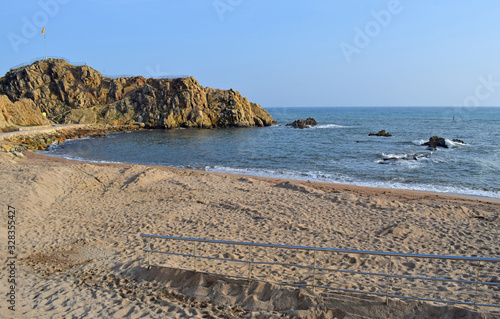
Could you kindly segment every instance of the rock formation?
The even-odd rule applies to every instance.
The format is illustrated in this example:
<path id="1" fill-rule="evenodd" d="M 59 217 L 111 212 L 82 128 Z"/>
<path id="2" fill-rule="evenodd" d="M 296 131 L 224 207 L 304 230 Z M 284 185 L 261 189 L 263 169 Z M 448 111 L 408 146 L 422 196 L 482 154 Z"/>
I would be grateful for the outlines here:
<path id="1" fill-rule="evenodd" d="M 371 132 L 370 131 L 369 136 L 377 136 L 388 137 L 393 136 L 388 132 L 384 131 L 386 130 L 381 130 L 377 133 L 373 133 Z"/>
<path id="2" fill-rule="evenodd" d="M 51 123 L 42 113 L 38 107 L 30 99 L 21 99 L 13 104 L 6 95 L 0 95 L 0 128 L 19 126 L 42 125 L 47 125 Z"/>
<path id="3" fill-rule="evenodd" d="M 274 122 L 271 116 L 257 104 L 250 102 L 235 90 L 222 90 L 203 87 L 192 77 L 173 79 L 147 79 L 141 76 L 133 77 L 122 77 L 115 79 L 104 77 L 97 71 L 87 66 L 74 66 L 61 59 L 47 59 L 9 71 L 0 81 L 0 94 L 7 95 L 11 102 L 16 102 L 25 99 L 31 100 L 42 112 L 46 112 L 49 119 L 57 123 L 65 123 L 125 125 L 137 122 L 144 123 L 146 127 L 155 128 L 195 127 L 200 128 L 268 126 Z"/>
<path id="4" fill-rule="evenodd" d="M 448 147 L 444 138 L 436 136 L 432 136 L 429 140 L 428 142 L 427 142 L 420 145 L 427 146 L 428 146 L 429 149 L 436 149 L 437 147 L 448 148 Z"/>
<path id="5" fill-rule="evenodd" d="M 314 126 L 318 125 L 317 124 L 316 120 L 314 118 L 308 117 L 306 120 L 302 119 L 296 120 L 292 123 L 286 124 L 286 126 L 291 126 L 295 128 L 301 128 L 299 129 L 308 128 Z"/>

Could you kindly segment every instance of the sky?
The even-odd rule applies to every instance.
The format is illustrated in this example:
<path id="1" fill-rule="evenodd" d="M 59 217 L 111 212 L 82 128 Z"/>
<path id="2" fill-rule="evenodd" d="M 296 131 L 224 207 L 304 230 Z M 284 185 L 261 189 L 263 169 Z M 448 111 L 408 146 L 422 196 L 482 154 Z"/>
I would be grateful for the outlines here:
<path id="1" fill-rule="evenodd" d="M 0 75 L 4 74 L 11 68 L 44 58 L 44 35 L 40 33 L 44 26 L 47 56 L 62 58 L 75 65 L 87 64 L 107 76 L 133 76 L 158 77 L 184 75 L 194 76 L 201 85 L 221 89 L 233 89 L 264 107 L 329 106 L 500 106 L 500 0 L 301 0 L 90 0 L 24 0 L 20 1 L 4 1 L 0 15 Z"/>

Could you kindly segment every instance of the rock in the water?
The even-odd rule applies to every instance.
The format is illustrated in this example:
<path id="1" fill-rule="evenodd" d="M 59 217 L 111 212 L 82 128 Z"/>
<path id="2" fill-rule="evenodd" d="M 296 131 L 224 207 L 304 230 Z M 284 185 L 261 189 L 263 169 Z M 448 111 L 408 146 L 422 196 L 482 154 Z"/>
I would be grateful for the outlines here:
<path id="1" fill-rule="evenodd" d="M 428 142 L 422 144 L 420 145 L 427 146 L 431 149 L 436 149 L 437 147 L 448 148 L 448 147 L 444 138 L 436 136 L 434 136 L 430 138 Z"/>
<path id="2" fill-rule="evenodd" d="M 370 131 L 369 136 L 379 136 L 388 137 L 393 136 L 388 132 L 384 131 L 386 130 L 381 130 L 377 133 L 373 133 L 371 132 Z"/>
<path id="3" fill-rule="evenodd" d="M 402 156 L 392 155 L 383 157 L 382 160 L 378 161 L 379 164 L 383 164 L 396 163 L 400 161 L 416 161 L 429 158 L 432 154 L 431 153 L 427 153 L 425 154 L 406 154 Z"/>
<path id="4" fill-rule="evenodd" d="M 145 127 L 156 128 L 171 128 L 182 127 L 205 128 L 261 126 L 270 126 L 275 122 L 270 114 L 258 105 L 241 96 L 238 91 L 207 88 L 202 86 L 192 77 L 169 79 L 147 79 L 141 76 L 135 77 L 105 78 L 97 71 L 87 66 L 74 66 L 61 59 L 47 59 L 9 71 L 0 81 L 0 93 L 7 95 L 11 102 L 16 102 L 25 99 L 30 100 L 53 121 L 57 123 L 67 123 L 125 125 L 141 122 Z"/>
<path id="5" fill-rule="evenodd" d="M 452 141 L 456 143 L 463 144 L 468 144 L 462 140 L 458 139 L 453 139 Z"/>
<path id="6" fill-rule="evenodd" d="M 291 126 L 295 128 L 301 128 L 299 129 L 308 128 L 314 126 L 318 125 L 317 124 L 316 120 L 314 118 L 308 117 L 306 120 L 302 119 L 296 120 L 292 123 L 286 124 L 286 126 Z"/>

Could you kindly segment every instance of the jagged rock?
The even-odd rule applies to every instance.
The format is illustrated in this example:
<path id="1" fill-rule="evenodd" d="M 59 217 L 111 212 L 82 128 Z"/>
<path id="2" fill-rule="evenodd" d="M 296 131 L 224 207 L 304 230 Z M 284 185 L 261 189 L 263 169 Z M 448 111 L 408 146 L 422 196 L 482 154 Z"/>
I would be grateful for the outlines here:
<path id="1" fill-rule="evenodd" d="M 24 98 L 32 101 L 56 123 L 68 123 L 125 125 L 141 122 L 145 127 L 160 128 L 193 127 L 200 128 L 262 126 L 272 125 L 274 121 L 270 114 L 256 104 L 250 102 L 235 90 L 222 90 L 203 87 L 192 77 L 173 79 L 147 79 L 143 77 L 123 77 L 115 79 L 103 77 L 99 72 L 87 66 L 74 66 L 61 59 L 46 59 L 8 72 L 0 81 L 0 93 L 5 94 L 13 101 L 18 101 Z"/>
<path id="2" fill-rule="evenodd" d="M 384 131 L 386 130 L 381 130 L 377 133 L 373 133 L 371 132 L 370 131 L 369 136 L 377 136 L 388 137 L 393 136 L 388 132 Z"/>
<path id="3" fill-rule="evenodd" d="M 306 120 L 302 119 L 295 120 L 293 123 L 286 124 L 286 126 L 291 126 L 295 128 L 301 128 L 299 129 L 308 128 L 314 126 L 318 125 L 317 124 L 316 120 L 314 118 L 308 117 Z"/>
<path id="4" fill-rule="evenodd" d="M 0 128 L 5 128 L 19 126 L 44 125 L 50 124 L 50 121 L 45 117 L 37 106 L 31 100 L 22 98 L 14 103 L 5 95 L 0 95 Z"/>
<path id="5" fill-rule="evenodd" d="M 430 138 L 428 142 L 421 144 L 423 146 L 428 146 L 430 150 L 431 149 L 436 149 L 437 147 L 448 148 L 448 147 L 444 138 L 436 136 L 434 136 Z"/>
<path id="6" fill-rule="evenodd" d="M 86 108 L 84 109 L 73 109 L 69 111 L 65 118 L 65 123 L 70 124 L 93 124 L 97 122 L 97 115 L 94 108 Z"/>

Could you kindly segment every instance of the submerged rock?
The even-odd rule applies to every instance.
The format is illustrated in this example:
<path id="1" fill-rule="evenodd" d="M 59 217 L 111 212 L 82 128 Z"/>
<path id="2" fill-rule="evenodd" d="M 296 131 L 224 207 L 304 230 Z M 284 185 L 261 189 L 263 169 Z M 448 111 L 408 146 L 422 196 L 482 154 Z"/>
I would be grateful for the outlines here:
<path id="1" fill-rule="evenodd" d="M 263 126 L 271 126 L 274 122 L 272 116 L 257 104 L 251 102 L 237 91 L 206 88 L 202 86 L 192 77 L 165 79 L 147 79 L 141 76 L 131 77 L 109 78 L 103 76 L 97 71 L 88 66 L 74 66 L 61 59 L 47 59 L 9 71 L 0 80 L 0 94 L 6 95 L 14 104 L 20 101 L 28 101 L 37 107 L 37 113 L 46 112 L 48 119 L 61 124 L 90 124 L 127 125 L 137 122 L 143 123 L 146 128 L 173 128 L 182 127 L 205 128 Z M 0 116 L 0 124 L 7 121 Z"/>
<path id="2" fill-rule="evenodd" d="M 381 130 L 377 133 L 373 133 L 371 132 L 370 131 L 369 136 L 377 136 L 388 137 L 393 136 L 388 132 L 384 131 L 386 130 Z"/>
<path id="3" fill-rule="evenodd" d="M 306 120 L 302 119 L 295 120 L 293 123 L 286 124 L 286 126 L 291 126 L 295 128 L 299 128 L 302 129 L 312 127 L 318 125 L 315 119 L 310 117 L 309 116 Z"/>

